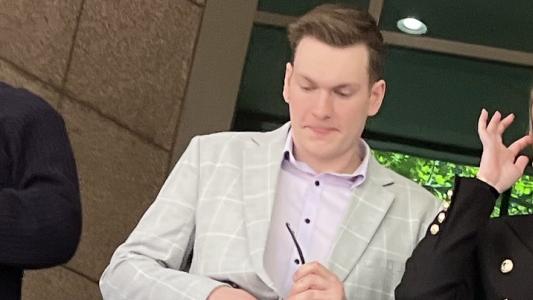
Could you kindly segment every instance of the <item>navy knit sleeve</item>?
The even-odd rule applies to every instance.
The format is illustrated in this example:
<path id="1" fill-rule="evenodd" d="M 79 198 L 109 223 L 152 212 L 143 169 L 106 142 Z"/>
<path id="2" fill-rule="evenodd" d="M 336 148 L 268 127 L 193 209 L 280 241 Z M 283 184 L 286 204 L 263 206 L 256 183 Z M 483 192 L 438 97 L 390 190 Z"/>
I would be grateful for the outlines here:
<path id="1" fill-rule="evenodd" d="M 77 173 L 73 155 L 62 117 L 42 99 L 24 90 L 16 89 L 0 84 L 0 251 L 0 264 L 23 268 L 37 268 L 48 267 L 66 262 L 72 257 L 78 245 L 81 229 L 81 207 Z"/>

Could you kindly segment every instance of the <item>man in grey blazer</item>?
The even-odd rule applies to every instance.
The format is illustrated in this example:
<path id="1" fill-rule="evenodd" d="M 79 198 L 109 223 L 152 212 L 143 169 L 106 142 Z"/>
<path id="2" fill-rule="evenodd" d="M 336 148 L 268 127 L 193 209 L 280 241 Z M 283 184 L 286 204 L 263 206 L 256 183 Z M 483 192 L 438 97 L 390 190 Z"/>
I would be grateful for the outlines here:
<path id="1" fill-rule="evenodd" d="M 104 299 L 346 299 L 393 299 L 395 286 L 399 283 L 404 270 L 404 264 L 439 209 L 439 202 L 428 192 L 418 185 L 379 165 L 372 157 L 369 147 L 361 138 L 366 119 L 379 111 L 385 92 L 383 76 L 383 44 L 381 35 L 372 17 L 366 12 L 343 6 L 323 5 L 309 12 L 289 27 L 289 36 L 294 56 L 286 68 L 283 95 L 290 108 L 290 122 L 272 132 L 221 133 L 195 137 L 171 173 L 154 202 L 126 241 L 115 252 L 99 283 Z M 188 271 L 181 268 L 192 253 L 192 261 Z"/>

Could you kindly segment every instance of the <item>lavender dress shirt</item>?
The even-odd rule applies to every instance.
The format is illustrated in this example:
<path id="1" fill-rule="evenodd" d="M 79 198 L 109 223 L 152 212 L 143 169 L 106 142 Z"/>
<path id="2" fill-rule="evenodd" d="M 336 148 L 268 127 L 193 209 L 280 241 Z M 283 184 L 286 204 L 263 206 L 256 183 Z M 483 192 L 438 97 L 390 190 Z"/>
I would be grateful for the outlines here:
<path id="1" fill-rule="evenodd" d="M 286 222 L 290 223 L 296 238 L 302 250 L 306 262 L 317 261 L 325 266 L 330 255 L 337 235 L 338 229 L 353 198 L 352 194 L 353 190 L 363 183 L 366 176 L 370 152 L 370 148 L 362 139 L 360 144 L 362 157 L 360 166 L 351 174 L 328 173 L 317 173 L 304 162 L 296 160 L 293 154 L 292 130 L 287 136 L 282 163 L 267 242 L 264 260 L 265 269 L 278 291 L 286 299 L 293 285 L 292 278 L 297 269 L 302 265 L 295 246 L 285 225 Z"/>

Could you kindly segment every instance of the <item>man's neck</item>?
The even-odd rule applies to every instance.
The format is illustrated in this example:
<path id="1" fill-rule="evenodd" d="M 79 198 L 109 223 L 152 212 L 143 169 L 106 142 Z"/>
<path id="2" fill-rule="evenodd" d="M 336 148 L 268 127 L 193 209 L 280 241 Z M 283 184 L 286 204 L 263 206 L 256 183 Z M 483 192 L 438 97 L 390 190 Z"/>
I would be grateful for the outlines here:
<path id="1" fill-rule="evenodd" d="M 354 172 L 361 164 L 362 160 L 362 156 L 359 145 L 356 146 L 358 147 L 354 147 L 353 151 L 348 151 L 344 153 L 340 156 L 332 158 L 325 158 L 315 157 L 306 153 L 299 151 L 295 145 L 294 150 L 293 148 L 295 158 L 300 161 L 304 162 L 316 172 L 319 173 L 326 173 L 326 172 L 342 174 L 350 174 Z"/>

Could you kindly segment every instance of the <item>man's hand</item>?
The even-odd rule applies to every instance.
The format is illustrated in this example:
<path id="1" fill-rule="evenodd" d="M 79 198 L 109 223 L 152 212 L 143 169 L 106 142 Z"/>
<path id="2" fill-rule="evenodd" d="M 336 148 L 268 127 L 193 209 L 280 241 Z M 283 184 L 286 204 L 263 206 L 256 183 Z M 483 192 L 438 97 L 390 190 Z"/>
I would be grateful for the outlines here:
<path id="1" fill-rule="evenodd" d="M 335 274 L 330 271 L 318 262 L 310 262 L 300 267 L 294 275 L 293 280 L 294 284 L 287 300 L 314 299 L 337 300 L 345 300 L 344 287 L 342 283 Z"/>
<path id="2" fill-rule="evenodd" d="M 501 193 L 509 188 L 521 177 L 528 162 L 528 158 L 522 155 L 517 158 L 519 152 L 532 143 L 533 139 L 530 134 L 519 139 L 507 147 L 503 144 L 502 136 L 507 127 L 514 121 L 513 113 L 501 120 L 501 114 L 496 112 L 487 125 L 488 113 L 484 108 L 479 118 L 478 125 L 478 132 L 483 148 L 479 171 L 477 175 L 477 178 L 493 186 L 497 191 Z"/>
<path id="3" fill-rule="evenodd" d="M 208 298 L 208 300 L 256 300 L 256 298 L 255 297 L 244 290 L 238 288 L 234 288 L 226 286 L 221 286 L 223 287 L 218 287 L 212 291 Z"/>

